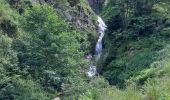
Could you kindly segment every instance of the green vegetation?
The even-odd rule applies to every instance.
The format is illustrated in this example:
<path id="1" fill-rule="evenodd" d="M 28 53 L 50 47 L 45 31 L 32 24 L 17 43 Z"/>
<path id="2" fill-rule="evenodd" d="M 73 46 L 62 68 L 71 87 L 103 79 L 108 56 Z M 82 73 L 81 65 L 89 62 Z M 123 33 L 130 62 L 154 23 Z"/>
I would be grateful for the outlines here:
<path id="1" fill-rule="evenodd" d="M 105 49 L 103 55 L 99 64 L 100 73 L 109 80 L 109 83 L 112 84 L 116 85 L 122 88 L 126 85 L 126 81 L 130 79 L 132 77 L 138 76 L 138 74 L 144 70 L 151 69 L 150 64 L 154 62 L 155 61 L 160 59 L 157 52 L 162 49 L 168 44 L 170 43 L 168 34 L 170 33 L 168 32 L 169 26 L 169 13 L 164 13 L 170 8 L 167 6 L 162 6 L 162 4 L 166 3 L 170 3 L 167 1 L 159 1 L 155 2 L 151 0 L 145 1 L 134 1 L 136 2 L 130 0 L 129 2 L 110 1 L 110 3 L 106 7 L 102 14 L 106 20 L 107 25 L 108 23 L 108 28 L 107 35 L 105 38 Z M 137 83 L 142 85 L 146 81 L 148 76 L 147 77 L 141 80 Z M 113 9 L 109 6 L 113 6 L 114 5 Z"/>
<path id="2" fill-rule="evenodd" d="M 0 0 L 0 100 L 51 100 L 59 96 L 63 100 L 170 100 L 170 87 L 169 83 L 170 71 L 170 17 L 169 8 L 170 0 L 109 0 L 104 4 L 100 14 L 107 24 L 107 30 L 104 39 L 104 49 L 100 58 L 97 62 L 98 75 L 90 78 L 86 75 L 88 68 L 92 62 L 86 60 L 85 57 L 88 53 L 94 54 L 94 50 L 97 39 L 97 18 L 88 3 L 88 0 Z M 92 2 L 92 8 L 99 10 Z"/>
<path id="3" fill-rule="evenodd" d="M 70 28 L 63 19 L 58 16 L 55 12 L 53 8 L 46 4 L 42 5 L 36 4 L 32 4 L 31 9 L 30 7 L 24 8 L 24 13 L 20 15 L 17 9 L 11 9 L 6 1 L 1 1 L 1 9 L 2 13 L 1 22 L 1 49 L 1 76 L 1 92 L 0 99 L 11 99 L 20 100 L 24 98 L 26 100 L 49 100 L 53 98 L 58 96 L 62 90 L 62 84 L 66 83 L 69 81 L 68 77 L 74 75 L 74 74 L 79 75 L 79 71 L 85 67 L 86 67 L 86 62 L 83 61 L 84 52 L 81 48 L 82 42 L 81 41 L 83 37 L 79 32 Z M 4 11 L 9 8 L 8 12 Z"/>

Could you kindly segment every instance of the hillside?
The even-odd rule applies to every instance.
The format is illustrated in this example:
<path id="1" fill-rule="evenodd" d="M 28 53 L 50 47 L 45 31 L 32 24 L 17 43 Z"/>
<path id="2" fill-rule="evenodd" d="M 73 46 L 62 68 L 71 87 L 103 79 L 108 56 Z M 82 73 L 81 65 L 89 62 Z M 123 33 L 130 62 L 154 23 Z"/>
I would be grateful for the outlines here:
<path id="1" fill-rule="evenodd" d="M 169 0 L 87 0 L 0 0 L 0 100 L 170 100 L 170 89 L 169 80 L 170 74 L 170 13 Z"/>

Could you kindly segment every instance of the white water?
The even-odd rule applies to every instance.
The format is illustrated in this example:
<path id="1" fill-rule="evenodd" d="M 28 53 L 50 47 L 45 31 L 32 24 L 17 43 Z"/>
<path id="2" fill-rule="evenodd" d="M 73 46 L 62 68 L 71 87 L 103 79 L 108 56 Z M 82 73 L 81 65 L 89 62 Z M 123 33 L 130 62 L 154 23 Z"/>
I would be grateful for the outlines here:
<path id="1" fill-rule="evenodd" d="M 97 74 L 96 66 L 90 66 L 90 67 L 87 73 L 89 77 L 92 77 Z"/>
<path id="2" fill-rule="evenodd" d="M 102 48 L 102 42 L 107 25 L 106 27 L 106 25 L 102 19 L 102 18 L 98 16 L 98 32 L 99 36 L 98 40 L 96 44 L 95 51 L 97 57 L 101 55 L 100 54 L 102 53 L 103 46 Z M 97 74 L 96 66 L 92 65 L 91 65 L 87 73 L 89 77 L 92 77 Z"/>
<path id="3" fill-rule="evenodd" d="M 96 46 L 95 51 L 98 55 L 99 54 L 101 53 L 103 48 L 102 45 L 102 40 L 104 36 L 104 33 L 106 29 L 106 26 L 103 20 L 98 16 L 98 24 L 99 22 L 98 27 L 98 32 L 99 36 Z"/>

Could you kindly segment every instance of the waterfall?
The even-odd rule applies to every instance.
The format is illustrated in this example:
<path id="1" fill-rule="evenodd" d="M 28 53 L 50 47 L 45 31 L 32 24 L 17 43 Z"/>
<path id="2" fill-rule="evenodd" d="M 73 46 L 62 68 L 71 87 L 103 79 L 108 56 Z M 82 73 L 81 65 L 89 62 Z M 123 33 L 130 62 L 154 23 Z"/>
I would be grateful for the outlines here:
<path id="1" fill-rule="evenodd" d="M 104 36 L 104 31 L 106 30 L 106 26 L 103 20 L 98 16 L 98 24 L 99 22 L 98 27 L 98 32 L 99 36 L 96 46 L 95 50 L 96 54 L 100 54 L 101 53 L 103 48 L 102 45 L 102 40 Z"/>
<path id="2" fill-rule="evenodd" d="M 96 44 L 95 51 L 97 57 L 100 57 L 100 55 L 102 52 L 103 47 L 102 46 L 102 42 L 106 28 L 107 27 L 105 23 L 104 22 L 101 17 L 98 16 L 98 21 L 97 19 L 98 23 L 98 32 L 99 36 L 98 40 Z M 87 73 L 89 77 L 93 77 L 97 72 L 97 71 L 96 68 L 97 70 L 96 66 L 92 65 L 91 65 Z M 90 54 L 89 56 L 91 56 Z"/>

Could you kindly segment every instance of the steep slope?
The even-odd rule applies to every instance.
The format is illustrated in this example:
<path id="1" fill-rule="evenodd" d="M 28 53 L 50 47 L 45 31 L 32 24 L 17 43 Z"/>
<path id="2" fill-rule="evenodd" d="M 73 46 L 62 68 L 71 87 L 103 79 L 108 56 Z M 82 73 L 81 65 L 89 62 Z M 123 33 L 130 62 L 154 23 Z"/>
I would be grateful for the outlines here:
<path id="1" fill-rule="evenodd" d="M 82 83 L 87 84 L 87 77 L 84 69 L 88 68 L 88 63 L 83 60 L 86 53 L 89 53 L 95 46 L 97 38 L 96 27 L 96 18 L 94 13 L 89 6 L 87 1 L 85 0 L 76 1 L 72 0 L 66 1 L 68 0 L 44 0 L 46 1 L 40 0 L 0 0 L 0 52 L 1 56 L 0 63 L 1 61 L 0 67 L 1 71 L 0 78 L 0 99 L 4 100 L 50 100 L 55 97 L 58 96 L 69 99 L 75 96 L 80 96 L 84 90 L 79 88 L 78 85 L 73 86 L 76 81 L 77 81 L 76 85 Z M 68 88 L 75 88 L 75 90 L 73 89 L 68 93 Z M 76 89 L 80 89 L 79 90 L 78 93 Z"/>
<path id="2" fill-rule="evenodd" d="M 65 100 L 149 100 L 169 100 L 170 96 L 170 88 L 169 81 L 170 73 L 170 25 L 169 0 L 85 0 L 0 0 L 0 100 L 52 100 L 53 98 Z M 87 71 L 90 65 L 94 65 L 88 62 L 96 63 L 95 58 L 89 54 L 95 54 L 100 55 L 99 60 L 97 58 L 97 76 L 95 66 L 95 74 L 88 78 Z M 106 25 L 100 17 L 97 17 L 95 13 L 100 14 L 105 21 Z M 87 60 L 89 57 L 90 61 Z M 107 29 L 105 30 L 107 24 Z"/>
<path id="3" fill-rule="evenodd" d="M 77 30 L 81 32 L 82 33 L 84 38 L 83 37 L 82 41 L 85 41 L 83 46 L 81 47 L 85 50 L 88 50 L 87 53 L 95 51 L 94 50 L 95 44 L 97 40 L 97 17 L 95 13 L 93 11 L 89 5 L 88 1 L 86 0 L 68 0 L 56 1 L 52 3 L 52 0 L 49 2 L 48 3 L 52 4 L 54 8 L 61 17 L 65 19 L 72 28 Z"/>
<path id="4" fill-rule="evenodd" d="M 79 31 L 82 35 L 81 41 L 84 42 L 82 47 L 87 53 L 92 51 L 94 50 L 95 44 L 97 40 L 97 17 L 95 13 L 93 11 L 89 5 L 88 1 L 86 0 L 18 0 L 14 1 L 12 0 L 8 0 L 9 3 L 13 9 L 15 9 L 21 14 L 25 12 L 24 10 L 29 7 L 32 7 L 32 4 L 36 3 L 41 5 L 48 4 L 53 7 L 60 17 L 67 22 L 67 23 L 71 29 Z"/>
<path id="5" fill-rule="evenodd" d="M 169 1 L 152 2 L 153 1 L 144 2 L 146 1 L 132 1 L 126 2 L 110 1 L 105 8 L 106 9 L 102 12 L 103 18 L 105 18 L 108 29 L 105 39 L 105 50 L 102 57 L 101 56 L 101 61 L 99 61 L 99 69 L 100 73 L 106 77 L 109 80 L 110 84 L 119 85 L 117 86 L 123 87 L 128 79 L 138 76 L 141 71 L 151 68 L 150 65 L 153 62 L 160 59 L 157 52 L 165 47 L 166 47 L 166 45 L 170 43 L 169 38 L 170 38 L 169 33 L 169 21 L 170 23 L 169 15 L 170 17 L 169 12 L 168 13 L 169 8 L 167 4 L 169 4 Z M 145 76 L 135 81 L 139 84 L 143 84 L 150 76 Z"/>

